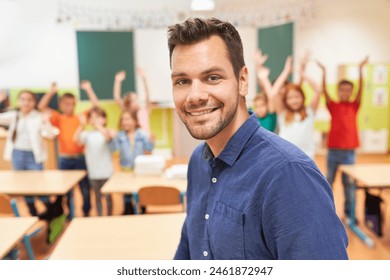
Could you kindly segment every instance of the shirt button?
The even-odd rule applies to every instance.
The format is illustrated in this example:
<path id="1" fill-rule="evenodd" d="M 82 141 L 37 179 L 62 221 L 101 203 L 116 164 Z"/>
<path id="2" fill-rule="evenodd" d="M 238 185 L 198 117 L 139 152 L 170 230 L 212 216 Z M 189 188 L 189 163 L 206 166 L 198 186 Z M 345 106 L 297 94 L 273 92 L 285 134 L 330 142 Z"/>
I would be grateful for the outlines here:
<path id="1" fill-rule="evenodd" d="M 204 251 L 203 254 L 204 257 L 207 257 L 208 256 L 208 252 L 206 251 Z"/>
<path id="2" fill-rule="evenodd" d="M 205 219 L 208 220 L 209 218 L 209 214 L 205 214 Z"/>
<path id="3" fill-rule="evenodd" d="M 217 178 L 213 177 L 215 178 L 212 178 L 212 182 L 215 183 L 217 182 Z"/>

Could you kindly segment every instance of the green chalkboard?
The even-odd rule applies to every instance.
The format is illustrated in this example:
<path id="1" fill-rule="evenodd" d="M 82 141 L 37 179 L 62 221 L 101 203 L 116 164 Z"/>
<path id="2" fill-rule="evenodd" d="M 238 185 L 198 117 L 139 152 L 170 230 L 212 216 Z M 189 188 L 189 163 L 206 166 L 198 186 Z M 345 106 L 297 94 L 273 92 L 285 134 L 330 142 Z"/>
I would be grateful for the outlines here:
<path id="1" fill-rule="evenodd" d="M 262 53 L 268 55 L 268 59 L 264 65 L 270 69 L 270 80 L 272 81 L 276 79 L 284 68 L 285 61 L 288 56 L 293 54 L 293 31 L 294 27 L 293 23 L 287 23 L 287 24 L 258 29 L 258 46 L 262 51 Z"/>
<path id="2" fill-rule="evenodd" d="M 124 69 L 127 73 L 126 79 L 123 83 L 121 92 L 131 91 L 135 91 L 135 82 L 133 36 L 133 32 L 101 32 L 77 31 L 77 46 L 78 54 L 79 76 L 80 80 L 90 80 L 95 91 L 100 99 L 113 99 L 113 83 L 116 72 Z M 86 94 L 82 89 L 79 96 L 83 100 L 88 99 Z"/>

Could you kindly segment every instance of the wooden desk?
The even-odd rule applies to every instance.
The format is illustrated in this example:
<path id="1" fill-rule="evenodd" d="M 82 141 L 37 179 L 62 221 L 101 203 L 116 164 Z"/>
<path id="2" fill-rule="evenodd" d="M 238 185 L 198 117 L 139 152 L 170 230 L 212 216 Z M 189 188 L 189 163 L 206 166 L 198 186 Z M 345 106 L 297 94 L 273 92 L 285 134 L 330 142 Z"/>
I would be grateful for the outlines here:
<path id="1" fill-rule="evenodd" d="M 29 195 L 34 196 L 41 195 L 45 196 L 54 195 L 65 195 L 86 175 L 86 171 L 82 170 L 45 170 L 43 171 L 0 171 L 0 193 L 11 195 Z M 73 197 L 71 194 L 70 205 L 70 217 L 74 218 L 74 208 Z"/>
<path id="2" fill-rule="evenodd" d="M 339 170 L 352 178 L 352 179 L 356 180 L 360 187 L 371 188 L 381 188 L 390 187 L 390 164 L 357 164 L 353 165 L 341 165 Z"/>
<path id="3" fill-rule="evenodd" d="M 185 218 L 185 213 L 178 214 L 137 215 L 123 216 L 77 218 L 73 219 L 57 246 L 50 257 L 51 260 L 154 260 L 173 259 L 175 253 L 180 240 L 181 229 Z"/>
<path id="4" fill-rule="evenodd" d="M 339 168 L 340 171 L 350 177 L 355 183 L 352 187 L 356 189 L 356 187 L 368 189 L 381 189 L 390 187 L 390 164 L 356 164 L 354 165 L 340 165 Z M 357 226 L 355 208 L 357 198 L 353 197 L 352 201 L 350 217 L 347 221 L 347 224 L 354 233 L 364 242 L 370 247 L 374 247 L 374 241 L 362 232 L 360 228 Z"/>
<path id="5" fill-rule="evenodd" d="M 130 172 L 117 172 L 109 179 L 102 189 L 102 193 L 119 193 L 130 194 L 138 192 L 139 189 L 144 186 L 170 186 L 175 187 L 182 193 L 186 191 L 187 185 L 187 179 L 169 179 L 164 175 L 152 175 L 148 176 L 144 175 L 136 175 Z"/>
<path id="6" fill-rule="evenodd" d="M 38 217 L 8 217 L 6 218 L 0 218 L 0 260 L 9 253 L 12 248 L 22 239 L 24 235 L 34 224 L 38 222 Z"/>
<path id="7" fill-rule="evenodd" d="M 56 139 L 44 139 L 44 141 L 47 151 L 48 155 L 47 159 L 44 163 L 44 168 L 47 170 L 54 170 L 58 168 L 57 165 L 57 156 Z M 7 136 L 8 132 L 9 131 L 3 130 L 5 129 L 0 128 L 0 170 L 12 170 L 12 165 L 10 161 L 5 161 L 3 158 L 3 154 Z"/>
<path id="8" fill-rule="evenodd" d="M 63 195 L 67 193 L 86 175 L 86 171 L 82 170 L 45 170 L 43 171 L 0 171 L 0 193 L 11 195 Z"/>

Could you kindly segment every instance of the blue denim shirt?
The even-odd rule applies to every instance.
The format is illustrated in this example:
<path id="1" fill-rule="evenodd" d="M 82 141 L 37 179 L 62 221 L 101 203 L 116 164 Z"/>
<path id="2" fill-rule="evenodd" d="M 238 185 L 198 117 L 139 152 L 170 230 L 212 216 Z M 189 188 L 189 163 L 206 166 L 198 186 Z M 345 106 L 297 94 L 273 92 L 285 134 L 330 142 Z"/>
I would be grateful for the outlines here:
<path id="1" fill-rule="evenodd" d="M 312 160 L 296 147 L 260 126 L 256 117 L 253 113 L 232 137 L 218 157 L 214 157 L 208 145 L 204 143 L 196 148 L 190 160 L 188 174 L 188 187 L 187 192 L 188 200 L 187 216 L 182 229 L 181 239 L 174 259 L 348 259 L 346 249 L 348 241 L 345 229 L 335 212 L 332 190 L 327 182 Z"/>
<path id="2" fill-rule="evenodd" d="M 110 143 L 111 150 L 114 151 L 119 150 L 120 156 L 120 163 L 121 167 L 130 168 L 134 168 L 135 158 L 139 155 L 145 154 L 145 151 L 150 151 L 154 148 L 154 144 L 150 141 L 148 136 L 145 132 L 137 128 L 135 136 L 135 143 L 133 147 L 128 137 L 127 132 L 123 131 L 119 131 L 118 134 Z"/>

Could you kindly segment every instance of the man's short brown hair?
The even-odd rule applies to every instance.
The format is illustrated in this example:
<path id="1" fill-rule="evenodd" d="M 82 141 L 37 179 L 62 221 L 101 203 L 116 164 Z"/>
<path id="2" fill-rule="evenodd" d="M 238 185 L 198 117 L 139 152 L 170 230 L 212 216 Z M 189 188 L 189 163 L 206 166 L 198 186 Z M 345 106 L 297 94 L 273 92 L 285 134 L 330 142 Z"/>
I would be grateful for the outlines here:
<path id="1" fill-rule="evenodd" d="M 234 73 L 238 80 L 240 70 L 245 66 L 242 42 L 239 34 L 235 27 L 228 22 L 225 22 L 215 18 L 206 19 L 200 18 L 190 18 L 180 24 L 176 24 L 168 27 L 168 44 L 170 56 L 170 62 L 172 57 L 172 52 L 177 45 L 191 45 L 207 39 L 214 35 L 219 36 L 225 43 L 230 61 L 233 67 Z"/>

